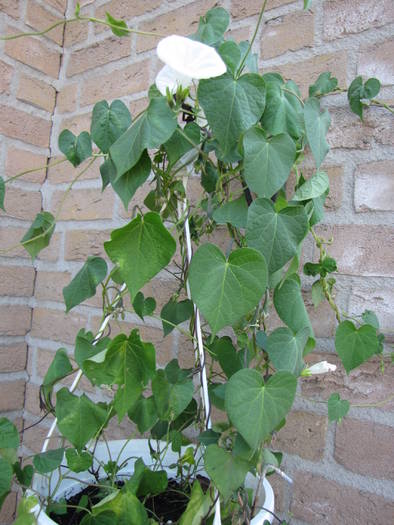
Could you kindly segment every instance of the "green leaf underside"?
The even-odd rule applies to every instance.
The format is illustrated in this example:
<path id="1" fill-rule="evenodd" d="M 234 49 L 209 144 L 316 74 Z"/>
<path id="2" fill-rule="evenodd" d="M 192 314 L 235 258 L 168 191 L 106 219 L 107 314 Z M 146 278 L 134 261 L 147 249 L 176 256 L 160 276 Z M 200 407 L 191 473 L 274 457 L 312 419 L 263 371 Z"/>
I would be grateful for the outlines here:
<path id="1" fill-rule="evenodd" d="M 200 81 L 198 88 L 198 98 L 208 121 L 225 155 L 229 154 L 236 145 L 241 134 L 252 126 L 257 123 L 263 112 L 265 105 L 265 82 L 258 74 L 246 74 L 235 80 L 231 74 L 226 73 L 220 77 Z"/>
<path id="2" fill-rule="evenodd" d="M 292 199 L 292 200 L 297 201 L 304 201 L 309 199 L 313 199 L 319 197 L 325 193 L 329 188 L 329 179 L 326 173 L 321 171 L 318 171 L 310 178 L 305 181 L 296 191 Z"/>
<path id="3" fill-rule="evenodd" d="M 121 100 L 114 100 L 110 105 L 104 100 L 99 102 L 94 106 L 92 114 L 91 131 L 91 136 L 93 141 L 100 149 L 104 153 L 108 153 L 110 147 L 127 129 L 131 124 L 131 115 L 126 105 Z"/>
<path id="4" fill-rule="evenodd" d="M 107 272 L 107 264 L 101 257 L 91 256 L 87 260 L 81 269 L 67 286 L 63 288 L 63 294 L 67 312 L 87 299 L 93 297 L 96 293 L 97 286 L 105 279 Z"/>
<path id="5" fill-rule="evenodd" d="M 249 247 L 257 249 L 264 257 L 267 262 L 270 274 L 276 271 L 285 265 L 297 252 L 298 247 L 306 235 L 309 229 L 308 220 L 305 210 L 303 206 L 293 206 L 284 208 L 278 213 L 275 209 L 274 203 L 267 199 L 256 199 L 249 208 L 246 232 L 247 243 Z"/>
<path id="6" fill-rule="evenodd" d="M 329 151 L 329 146 L 326 140 L 326 135 L 331 122 L 331 118 L 327 109 L 321 111 L 319 99 L 313 97 L 306 100 L 304 107 L 304 114 L 306 134 L 315 162 L 318 169 Z"/>
<path id="7" fill-rule="evenodd" d="M 206 471 L 225 500 L 229 498 L 243 483 L 246 475 L 250 467 L 249 463 L 243 459 L 234 455 L 229 451 L 227 451 L 215 444 L 207 446 L 204 456 L 204 464 Z"/>
<path id="8" fill-rule="evenodd" d="M 245 197 L 243 195 L 235 200 L 227 202 L 222 205 L 218 208 L 216 208 L 213 214 L 213 219 L 219 224 L 224 224 L 228 223 L 238 228 L 245 228 L 247 223 L 248 207 Z"/>
<path id="9" fill-rule="evenodd" d="M 159 215 L 154 212 L 149 212 L 143 216 L 139 215 L 126 226 L 112 231 L 110 241 L 104 243 L 105 250 L 112 261 L 118 265 L 120 274 L 126 284 L 133 300 L 138 291 L 168 264 L 175 252 L 176 246 L 175 241 L 164 226 Z"/>
<path id="10" fill-rule="evenodd" d="M 283 133 L 267 139 L 264 132 L 261 128 L 256 127 L 247 131 L 243 138 L 244 158 L 244 173 L 246 182 L 251 190 L 255 192 L 259 197 L 272 197 L 285 183 L 289 177 L 291 168 L 295 159 L 296 150 L 294 142 L 289 135 Z"/>
<path id="11" fill-rule="evenodd" d="M 225 401 L 226 411 L 231 421 L 251 448 L 255 451 L 263 441 L 276 427 L 288 413 L 292 405 L 295 396 L 297 381 L 295 376 L 288 372 L 278 372 L 274 375 L 264 384 L 263 378 L 256 370 L 248 369 L 243 369 L 232 376 L 227 384 Z"/>
<path id="12" fill-rule="evenodd" d="M 169 107 L 165 97 L 156 97 L 151 99 L 148 108 L 116 142 L 110 147 L 110 155 L 116 167 L 117 177 L 120 177 L 134 166 L 136 165 L 142 154 L 145 149 L 153 149 L 165 143 L 171 136 L 177 127 L 176 114 Z"/>
<path id="13" fill-rule="evenodd" d="M 303 328 L 296 335 L 288 327 L 280 327 L 273 331 L 268 337 L 266 345 L 266 350 L 274 367 L 278 371 L 287 371 L 297 376 L 299 376 L 304 367 L 303 354 L 309 336 L 309 332 L 308 328 Z"/>
<path id="14" fill-rule="evenodd" d="M 336 331 L 335 342 L 336 351 L 340 358 L 347 373 L 354 369 L 374 355 L 377 351 L 379 347 L 379 343 L 375 328 L 370 325 L 362 325 L 358 330 L 351 321 L 347 320 L 339 324 Z"/>
<path id="15" fill-rule="evenodd" d="M 227 260 L 218 247 L 212 244 L 205 244 L 198 249 L 192 259 L 189 271 L 189 280 L 192 297 L 211 327 L 213 335 L 222 328 L 233 324 L 258 304 L 267 286 L 267 265 L 260 253 L 253 249 L 247 248 L 238 249 L 232 252 Z"/>
<path id="16" fill-rule="evenodd" d="M 329 421 L 336 421 L 340 422 L 346 415 L 350 409 L 350 405 L 349 401 L 341 399 L 339 393 L 333 393 L 329 398 L 327 403 L 328 411 L 328 415 Z"/>
<path id="17" fill-rule="evenodd" d="M 50 212 L 39 212 L 36 216 L 33 222 L 21 241 L 23 246 L 29 253 L 34 260 L 38 253 L 49 245 L 52 236 L 55 228 L 55 218 Z"/>
<path id="18" fill-rule="evenodd" d="M 277 286 L 274 292 L 274 303 L 276 311 L 281 319 L 292 331 L 296 333 L 306 327 L 308 328 L 310 337 L 314 337 L 313 331 L 307 311 L 302 297 L 300 284 L 296 277 L 291 276 L 280 285 Z"/>

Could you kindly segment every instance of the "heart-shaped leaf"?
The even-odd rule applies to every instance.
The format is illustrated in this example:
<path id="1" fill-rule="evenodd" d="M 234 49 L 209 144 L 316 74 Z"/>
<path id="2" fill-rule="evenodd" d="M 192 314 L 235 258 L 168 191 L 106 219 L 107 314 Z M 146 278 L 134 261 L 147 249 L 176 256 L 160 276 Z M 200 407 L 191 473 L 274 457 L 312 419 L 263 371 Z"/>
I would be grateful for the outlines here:
<path id="1" fill-rule="evenodd" d="M 358 329 L 351 321 L 347 320 L 338 325 L 335 338 L 335 345 L 337 353 L 339 356 L 347 373 L 367 360 L 376 353 L 379 347 L 379 343 L 376 330 L 372 325 L 363 325 Z"/>
<path id="2" fill-rule="evenodd" d="M 290 174 L 291 168 L 295 160 L 296 148 L 294 143 L 288 134 L 280 134 L 267 139 L 264 132 L 261 128 L 255 127 L 246 132 L 243 137 L 244 159 L 244 171 L 245 179 L 250 189 L 256 193 L 260 197 L 271 197 L 284 185 Z"/>
<path id="3" fill-rule="evenodd" d="M 248 209 L 248 205 L 244 196 L 243 195 L 235 200 L 227 202 L 214 210 L 213 217 L 214 221 L 220 224 L 224 224 L 228 223 L 238 228 L 245 228 L 247 223 Z"/>
<path id="4" fill-rule="evenodd" d="M 319 76 L 315 83 L 309 87 L 309 97 L 317 96 L 321 96 L 329 93 L 335 90 L 338 84 L 337 78 L 331 76 L 331 72 L 322 72 Z"/>
<path id="5" fill-rule="evenodd" d="M 309 335 L 309 328 L 302 328 L 296 335 L 288 327 L 280 327 L 273 331 L 269 336 L 266 343 L 266 350 L 274 366 L 277 371 L 289 371 L 298 377 L 304 367 L 303 354 Z"/>
<path id="6" fill-rule="evenodd" d="M 211 46 L 221 40 L 229 24 L 229 14 L 223 7 L 215 7 L 208 11 L 205 16 L 200 17 L 198 29 L 193 38 L 199 41 Z"/>
<path id="7" fill-rule="evenodd" d="M 81 164 L 84 160 L 92 155 L 92 145 L 90 136 L 88 132 L 84 131 L 77 138 L 70 130 L 66 129 L 60 133 L 58 141 L 59 149 L 73 165 L 75 167 Z"/>
<path id="8" fill-rule="evenodd" d="M 93 257 L 89 257 L 81 269 L 67 286 L 63 288 L 63 294 L 67 312 L 87 299 L 95 295 L 97 286 L 103 281 L 107 273 L 107 264 L 103 258 L 94 256 Z"/>
<path id="9" fill-rule="evenodd" d="M 350 408 L 350 404 L 349 401 L 341 399 L 339 393 L 333 393 L 329 398 L 327 403 L 328 409 L 328 415 L 329 421 L 336 421 L 340 422 L 342 419 L 348 412 Z"/>
<path id="10" fill-rule="evenodd" d="M 37 256 L 39 252 L 48 246 L 51 238 L 55 229 L 55 218 L 51 213 L 43 211 L 37 214 L 33 222 L 21 241 L 22 246 L 29 252 L 33 260 Z"/>
<path id="11" fill-rule="evenodd" d="M 329 146 L 326 140 L 326 135 L 331 122 L 330 116 L 327 109 L 321 111 L 319 99 L 313 97 L 306 100 L 304 107 L 304 115 L 306 134 L 315 162 L 317 168 L 319 168 L 329 150 Z"/>
<path id="12" fill-rule="evenodd" d="M 154 311 L 156 307 L 156 302 L 153 297 L 149 297 L 145 298 L 143 292 L 138 292 L 135 297 L 133 303 L 133 307 L 137 315 L 143 320 L 145 316 L 150 316 Z"/>
<path id="13" fill-rule="evenodd" d="M 309 199 L 313 199 L 319 197 L 325 193 L 329 188 L 329 180 L 327 174 L 324 172 L 319 171 L 312 176 L 312 177 L 308 179 L 298 188 L 293 197 L 292 200 L 297 201 L 304 201 Z"/>
<path id="14" fill-rule="evenodd" d="M 120 100 L 114 100 L 109 107 L 108 102 L 104 100 L 99 102 L 94 106 L 92 114 L 91 131 L 91 136 L 93 141 L 100 149 L 104 153 L 108 153 L 110 147 L 127 129 L 131 124 L 131 115 L 126 105 Z"/>
<path id="15" fill-rule="evenodd" d="M 284 208 L 277 212 L 273 203 L 267 199 L 256 199 L 249 208 L 246 235 L 248 246 L 257 249 L 265 258 L 268 264 L 269 272 L 272 273 L 283 267 L 297 252 L 298 246 L 307 234 L 309 229 L 308 217 L 303 206 L 291 206 Z"/>
<path id="16" fill-rule="evenodd" d="M 262 255 L 254 249 L 246 248 L 238 249 L 231 253 L 227 260 L 218 247 L 212 244 L 205 244 L 200 247 L 193 256 L 189 270 L 189 280 L 192 298 L 210 325 L 214 335 L 222 328 L 233 324 L 258 304 L 267 286 L 267 265 Z"/>
<path id="17" fill-rule="evenodd" d="M 255 450 L 288 413 L 292 405 L 295 395 L 297 383 L 296 377 L 288 372 L 278 372 L 265 383 L 261 375 L 254 369 L 243 369 L 232 376 L 227 385 L 225 399 L 225 405 L 227 413 L 231 421 L 251 448 Z"/>
<path id="18" fill-rule="evenodd" d="M 225 500 L 229 498 L 243 483 L 246 475 L 250 467 L 250 463 L 243 459 L 234 455 L 231 451 L 227 451 L 215 444 L 207 446 L 204 456 L 204 464 L 206 471 Z"/>

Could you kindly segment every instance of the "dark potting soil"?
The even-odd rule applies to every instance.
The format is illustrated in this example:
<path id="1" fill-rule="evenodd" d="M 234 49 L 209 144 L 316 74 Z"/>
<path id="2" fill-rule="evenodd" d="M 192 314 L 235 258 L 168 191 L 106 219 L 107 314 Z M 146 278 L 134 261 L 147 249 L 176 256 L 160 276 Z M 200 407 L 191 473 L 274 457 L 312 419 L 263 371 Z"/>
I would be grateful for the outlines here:
<path id="1" fill-rule="evenodd" d="M 160 524 L 165 524 L 169 521 L 176 523 L 186 509 L 189 500 L 190 490 L 190 486 L 184 487 L 175 479 L 169 479 L 167 490 L 159 495 L 147 497 L 145 501 L 145 508 L 149 516 L 159 520 Z M 81 498 L 89 502 L 85 505 L 89 510 L 108 494 L 103 494 L 102 489 L 94 486 L 88 486 L 80 492 L 66 500 L 67 510 L 64 514 L 49 513 L 49 517 L 60 525 L 79 525 L 86 513 L 78 509 L 73 508 L 72 506 L 80 506 Z M 197 476 L 204 491 L 209 487 L 209 480 L 201 476 Z M 124 483 L 119 481 L 116 485 L 120 488 Z M 139 498 L 142 502 L 144 498 Z"/>

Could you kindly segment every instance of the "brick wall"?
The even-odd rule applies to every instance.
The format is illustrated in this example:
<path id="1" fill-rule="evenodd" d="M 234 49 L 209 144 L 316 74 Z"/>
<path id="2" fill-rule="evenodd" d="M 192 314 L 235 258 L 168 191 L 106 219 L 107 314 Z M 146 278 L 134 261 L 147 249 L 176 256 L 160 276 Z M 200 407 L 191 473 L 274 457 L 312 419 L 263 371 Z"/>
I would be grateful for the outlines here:
<path id="1" fill-rule="evenodd" d="M 294 524 L 390 524 L 394 513 L 393 426 L 394 401 L 380 408 L 352 408 L 347 419 L 339 425 L 328 424 L 325 404 L 318 403 L 335 391 L 354 404 L 376 403 L 394 392 L 394 373 L 388 362 L 384 376 L 379 373 L 379 362 L 372 360 L 347 377 L 340 365 L 336 374 L 304 381 L 286 428 L 278 434 L 275 444 L 286 452 L 285 469 L 294 479 L 294 489 L 273 478 L 279 513 L 292 512 Z M 155 39 L 133 36 L 129 39 L 117 39 L 101 26 L 74 24 L 43 37 L 0 43 L 0 156 L 2 176 L 11 176 L 20 171 L 47 164 L 47 157 L 58 158 L 57 137 L 65 126 L 75 132 L 89 129 L 89 117 L 95 101 L 121 97 L 136 115 L 144 105 L 148 87 L 160 66 L 154 52 Z M 38 388 L 57 347 L 62 346 L 71 351 L 75 335 L 81 327 L 96 330 L 100 319 L 99 298 L 94 298 L 65 315 L 61 291 L 80 267 L 87 255 L 103 254 L 102 244 L 111 229 L 124 223 L 129 214 L 109 190 L 102 194 L 98 166 L 93 166 L 75 186 L 73 194 L 67 200 L 51 244 L 32 265 L 23 249 L 13 248 L 0 258 L 0 410 L 25 427 L 39 419 Z M 338 302 L 345 311 L 358 313 L 368 306 L 377 312 L 388 341 L 394 340 L 394 269 L 393 250 L 394 200 L 390 193 L 394 188 L 393 117 L 377 107 L 366 111 L 364 123 L 348 111 L 345 94 L 327 98 L 335 128 L 328 134 L 332 149 L 324 164 L 332 185 L 325 222 L 320 231 L 334 238 L 331 252 L 338 262 Z M 343 87 L 357 74 L 377 76 L 383 83 L 381 99 L 394 102 L 393 22 L 394 6 L 391 0 L 313 0 L 311 11 L 302 12 L 302 0 L 268 0 L 265 22 L 254 45 L 263 71 L 274 70 L 298 82 L 304 94 L 319 73 L 331 69 Z M 76 172 L 69 165 L 61 164 L 29 175 L 9 188 L 6 200 L 7 215 L 0 211 L 0 247 L 13 247 L 39 209 L 54 210 Z M 102 18 L 106 10 L 143 30 L 183 34 L 194 32 L 199 16 L 215 4 L 214 0 L 110 0 L 94 0 L 83 11 Z M 74 0 L 0 0 L 0 33 L 44 28 L 65 13 L 72 16 Z M 237 41 L 251 37 L 262 0 L 224 0 L 217 2 L 230 10 L 233 18 L 231 33 Z M 334 317 L 324 304 L 317 310 L 310 309 L 319 345 L 311 360 L 322 360 L 333 350 Z M 156 343 L 160 362 L 166 362 L 183 348 L 186 342 L 175 332 L 162 341 L 159 325 L 141 326 L 142 336 Z M 38 450 L 50 422 L 46 420 L 24 433 L 24 454 Z M 149 285 L 162 306 L 171 294 L 173 284 L 165 274 Z M 15 499 L 13 495 L 8 501 L 1 523 L 11 523 Z M 308 257 L 314 256 L 311 242 L 305 247 Z M 130 324 L 142 324 L 136 317 L 129 317 Z M 120 329 L 114 323 L 112 334 Z"/>

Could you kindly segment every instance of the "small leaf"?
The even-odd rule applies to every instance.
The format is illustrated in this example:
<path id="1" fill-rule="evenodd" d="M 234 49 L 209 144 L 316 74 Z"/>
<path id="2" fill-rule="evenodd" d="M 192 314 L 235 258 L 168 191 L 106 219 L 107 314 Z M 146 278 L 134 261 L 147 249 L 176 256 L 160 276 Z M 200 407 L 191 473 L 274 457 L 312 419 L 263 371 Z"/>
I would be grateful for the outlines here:
<path id="1" fill-rule="evenodd" d="M 249 462 L 235 455 L 230 451 L 225 450 L 217 445 L 213 444 L 207 447 L 204 456 L 204 464 L 206 471 L 226 501 L 244 482 L 245 477 L 250 467 Z"/>
<path id="2" fill-rule="evenodd" d="M 143 292 L 138 292 L 136 295 L 132 304 L 135 311 L 138 316 L 143 320 L 145 316 L 150 316 L 154 311 L 156 307 L 156 302 L 153 297 L 149 297 L 145 298 Z"/>
<path id="3" fill-rule="evenodd" d="M 347 373 L 361 364 L 377 353 L 379 346 L 379 341 L 377 336 L 375 327 L 367 324 L 361 326 L 358 330 L 351 321 L 346 320 L 339 324 L 336 331 L 335 342 L 336 351 L 340 358 Z"/>
<path id="4" fill-rule="evenodd" d="M 0 179 L 0 207 L 4 212 L 5 210 L 4 204 L 5 194 L 5 183 L 3 178 L 1 176 Z"/>
<path id="5" fill-rule="evenodd" d="M 333 393 L 329 398 L 327 403 L 328 409 L 328 415 L 329 421 L 336 421 L 340 422 L 346 415 L 350 409 L 350 405 L 349 401 L 341 399 L 339 393 Z"/>
<path id="6" fill-rule="evenodd" d="M 49 245 L 52 236 L 55 228 L 55 218 L 50 212 L 39 212 L 36 216 L 33 222 L 21 241 L 24 248 L 28 251 L 32 258 L 34 260 L 38 253 Z"/>
<path id="7" fill-rule="evenodd" d="M 221 57 L 226 64 L 229 71 L 234 75 L 236 72 L 239 65 L 241 61 L 241 51 L 238 45 L 234 41 L 228 40 L 220 45 L 218 51 Z"/>
<path id="8" fill-rule="evenodd" d="M 318 171 L 310 178 L 305 181 L 296 191 L 292 199 L 296 201 L 303 201 L 319 197 L 326 192 L 329 187 L 329 180 L 327 174 L 324 172 Z"/>
<path id="9" fill-rule="evenodd" d="M 67 466 L 74 472 L 79 473 L 77 472 L 82 472 L 88 470 L 92 466 L 93 462 L 93 457 L 90 452 L 83 451 L 79 451 L 76 449 L 67 448 L 65 452 L 67 462 Z"/>
<path id="10" fill-rule="evenodd" d="M 224 224 L 228 223 L 238 228 L 245 228 L 247 223 L 248 209 L 248 205 L 244 196 L 243 195 L 235 200 L 226 202 L 222 205 L 214 210 L 212 217 L 216 223 L 220 224 Z"/>
<path id="11" fill-rule="evenodd" d="M 110 147 L 127 129 L 131 124 L 131 115 L 126 105 L 121 100 L 114 100 L 109 107 L 108 102 L 104 100 L 95 104 L 92 114 L 91 131 L 91 136 L 93 141 L 100 149 L 104 153 L 108 153 Z"/>
<path id="12" fill-rule="evenodd" d="M 324 72 L 319 75 L 317 81 L 313 85 L 309 86 L 309 97 L 316 97 L 324 95 L 329 93 L 335 90 L 338 84 L 337 78 L 331 76 L 331 72 Z"/>
<path id="13" fill-rule="evenodd" d="M 367 324 L 368 324 L 379 330 L 379 321 L 376 315 L 373 311 L 369 310 L 365 310 L 362 314 L 362 319 L 366 325 Z"/>
<path id="14" fill-rule="evenodd" d="M 321 111 L 319 99 L 313 97 L 306 100 L 304 108 L 304 116 L 307 139 L 315 161 L 316 166 L 318 169 L 329 151 L 329 146 L 326 140 L 326 135 L 331 122 L 330 116 L 327 109 Z"/>
<path id="15" fill-rule="evenodd" d="M 315 308 L 317 308 L 322 301 L 324 300 L 325 296 L 323 286 L 321 280 L 319 279 L 320 280 L 314 282 L 312 286 L 311 293 L 313 303 Z"/>
<path id="16" fill-rule="evenodd" d="M 224 34 L 228 27 L 230 19 L 227 11 L 221 7 L 215 7 L 208 11 L 205 16 L 200 17 L 199 24 L 197 31 L 193 36 L 193 38 L 208 45 L 212 46 L 222 39 Z"/>
<path id="17" fill-rule="evenodd" d="M 180 324 L 189 319 L 190 319 L 193 314 L 194 308 L 192 301 L 188 299 L 178 302 L 172 298 L 166 305 L 164 305 L 161 311 L 160 316 L 162 320 L 163 330 L 165 336 L 172 332 L 175 327 L 173 326 Z"/>
<path id="18" fill-rule="evenodd" d="M 42 386 L 42 392 L 45 399 L 48 405 L 51 406 L 50 395 L 56 382 L 67 376 L 72 370 L 72 366 L 69 359 L 66 350 L 63 348 L 58 349 L 52 362 L 49 367 L 47 372 L 44 378 Z"/>
<path id="19" fill-rule="evenodd" d="M 96 293 L 97 286 L 105 279 L 107 272 L 107 263 L 100 257 L 93 256 L 89 257 L 81 269 L 67 286 L 63 288 L 63 294 L 67 312 L 87 299 L 93 297 Z"/>
<path id="20" fill-rule="evenodd" d="M 60 448 L 58 449 L 51 450 L 37 454 L 33 458 L 33 464 L 38 473 L 45 474 L 51 472 L 61 465 L 63 459 L 64 453 L 64 448 Z"/>
<path id="21" fill-rule="evenodd" d="M 122 20 L 116 19 L 109 14 L 111 13 L 106 12 L 106 19 L 110 26 L 112 33 L 119 37 L 126 36 L 127 36 L 131 33 L 127 30 L 128 28 L 126 22 Z"/>
<path id="22" fill-rule="evenodd" d="M 92 155 L 92 148 L 91 139 L 89 133 L 85 131 L 80 133 L 80 134 L 77 138 L 70 130 L 66 129 L 60 133 L 58 141 L 59 149 L 76 168 L 79 165 L 86 159 Z"/>

